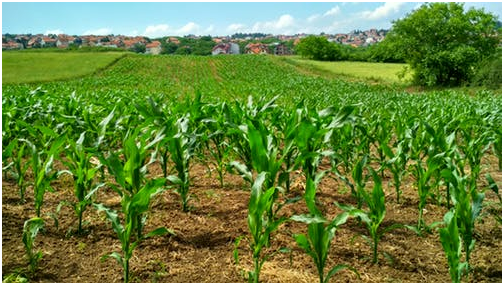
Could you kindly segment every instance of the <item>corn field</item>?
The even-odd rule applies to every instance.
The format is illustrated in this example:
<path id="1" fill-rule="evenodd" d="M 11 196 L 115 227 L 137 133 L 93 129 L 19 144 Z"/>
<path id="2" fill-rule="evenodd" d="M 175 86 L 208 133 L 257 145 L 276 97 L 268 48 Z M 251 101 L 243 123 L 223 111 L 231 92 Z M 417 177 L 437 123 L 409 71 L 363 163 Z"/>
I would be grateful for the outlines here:
<path id="1" fill-rule="evenodd" d="M 30 280 L 46 282 L 448 282 L 501 282 L 502 218 L 501 210 L 502 122 L 502 98 L 484 90 L 474 94 L 446 90 L 410 94 L 393 87 L 349 82 L 303 74 L 281 60 L 268 57 L 238 56 L 219 57 L 136 56 L 130 55 L 100 73 L 70 81 L 35 84 L 3 85 L 2 108 L 3 248 L 19 246 L 18 251 L 3 251 L 3 281 Z M 91 260 L 98 268 L 70 262 L 62 269 L 68 277 L 46 272 L 57 253 L 36 240 L 51 237 L 56 248 L 59 241 L 72 244 L 66 253 Z M 228 211 L 232 213 L 219 228 L 201 230 L 194 234 L 189 230 Z M 191 265 L 176 253 L 189 246 L 200 254 Z M 427 266 L 429 250 L 440 261 L 435 269 Z M 407 260 L 408 252 L 425 252 L 425 259 Z M 383 266 L 390 269 L 390 275 L 374 276 Z M 11 208 L 21 209 L 22 217 L 11 217 Z M 207 261 L 214 247 L 223 253 Z M 484 254 L 496 254 L 486 265 Z M 37 227 L 31 230 L 29 220 L 36 219 Z M 87 269 L 97 275 L 81 275 Z M 399 238 L 410 240 L 406 247 Z"/>

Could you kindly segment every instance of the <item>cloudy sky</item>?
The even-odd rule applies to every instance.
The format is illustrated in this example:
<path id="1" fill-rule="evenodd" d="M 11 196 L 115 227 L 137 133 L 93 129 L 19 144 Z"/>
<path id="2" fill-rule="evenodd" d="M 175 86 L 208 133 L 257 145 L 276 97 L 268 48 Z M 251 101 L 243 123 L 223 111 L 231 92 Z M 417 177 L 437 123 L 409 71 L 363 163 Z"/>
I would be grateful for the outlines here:
<path id="1" fill-rule="evenodd" d="M 274 2 L 152 2 L 146 3 L 132 2 L 2 2 L 2 33 L 30 33 L 84 35 L 90 34 L 99 35 L 113 34 L 118 35 L 158 37 L 170 35 L 181 36 L 190 34 L 220 36 L 241 33 L 259 32 L 272 34 L 321 33 L 347 33 L 355 29 L 366 30 L 371 28 L 386 29 L 390 28 L 393 20 L 403 17 L 422 4 L 418 2 Z M 484 8 L 486 12 L 494 14 L 502 22 L 502 2 L 465 2 L 464 7 Z"/>

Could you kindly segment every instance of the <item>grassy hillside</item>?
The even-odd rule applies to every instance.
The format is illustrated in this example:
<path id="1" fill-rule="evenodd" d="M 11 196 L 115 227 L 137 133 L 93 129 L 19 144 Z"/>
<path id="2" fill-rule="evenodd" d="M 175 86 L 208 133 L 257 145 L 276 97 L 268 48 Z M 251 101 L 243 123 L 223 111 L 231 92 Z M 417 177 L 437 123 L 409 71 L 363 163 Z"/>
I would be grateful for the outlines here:
<path id="1" fill-rule="evenodd" d="M 104 68 L 116 60 L 124 54 L 119 52 L 61 53 L 57 52 L 2 52 L 2 83 L 22 83 L 51 81 L 79 77 L 89 74 L 99 69 Z"/>
<path id="2" fill-rule="evenodd" d="M 356 80 L 354 79 L 390 84 L 396 84 L 407 83 L 411 78 L 411 74 L 407 73 L 406 77 L 402 79 L 398 76 L 407 66 L 407 64 L 387 63 L 361 62 L 338 61 L 334 62 L 329 62 L 309 60 L 298 57 L 290 57 L 283 60 L 286 61 L 297 66 L 304 68 L 321 71 L 344 78 Z"/>

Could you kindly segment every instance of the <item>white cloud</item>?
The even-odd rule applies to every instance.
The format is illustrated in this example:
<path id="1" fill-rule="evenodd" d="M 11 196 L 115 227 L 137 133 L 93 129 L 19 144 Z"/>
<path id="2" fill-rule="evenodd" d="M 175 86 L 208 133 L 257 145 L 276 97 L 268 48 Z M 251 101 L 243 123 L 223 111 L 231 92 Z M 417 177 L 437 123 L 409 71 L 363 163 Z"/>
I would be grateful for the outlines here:
<path id="1" fill-rule="evenodd" d="M 320 17 L 320 15 L 318 14 L 314 14 L 316 15 L 313 15 L 307 18 L 307 21 L 310 23 L 317 21 Z"/>
<path id="2" fill-rule="evenodd" d="M 199 30 L 200 26 L 193 22 L 189 22 L 189 23 L 185 25 L 181 28 L 176 31 L 176 33 L 182 35 L 193 34 L 197 34 Z"/>
<path id="3" fill-rule="evenodd" d="M 92 30 L 88 30 L 83 33 L 83 35 L 107 35 L 112 34 L 112 29 L 108 28 L 98 28 L 100 29 Z"/>
<path id="4" fill-rule="evenodd" d="M 252 30 L 255 32 L 273 33 L 277 33 L 288 34 L 289 32 L 289 28 L 294 28 L 295 26 L 295 21 L 293 17 L 287 14 L 281 16 L 277 20 L 265 22 L 256 22 L 253 26 Z"/>
<path id="5" fill-rule="evenodd" d="M 58 35 L 59 34 L 64 34 L 64 32 L 63 31 L 59 29 L 54 29 L 56 30 L 48 30 L 44 33 L 45 35 L 54 34 Z"/>
<path id="6" fill-rule="evenodd" d="M 385 4 L 379 7 L 372 11 L 364 11 L 360 13 L 360 16 L 367 19 L 372 20 L 377 20 L 385 18 L 392 15 L 394 13 L 395 13 L 399 12 L 400 8 L 403 4 L 406 4 L 403 2 L 386 2 Z"/>
<path id="7" fill-rule="evenodd" d="M 231 33 L 243 32 L 246 28 L 246 25 L 237 23 L 233 23 L 228 26 L 226 30 Z"/>
<path id="8" fill-rule="evenodd" d="M 315 24 L 315 22 L 326 21 L 328 17 L 329 18 L 339 15 L 341 12 L 341 8 L 338 6 L 336 6 L 327 11 L 322 15 L 318 14 L 315 14 L 307 18 L 306 20 L 308 24 Z M 306 30 L 306 26 L 304 29 Z"/>
<path id="9" fill-rule="evenodd" d="M 170 27 L 166 24 L 159 24 L 157 25 L 151 25 L 146 28 L 143 34 L 144 36 L 151 37 L 159 37 L 166 36 L 169 32 Z"/>
<path id="10" fill-rule="evenodd" d="M 335 6 L 324 14 L 324 17 L 330 16 L 334 16 L 340 14 L 341 10 L 339 6 Z"/>
<path id="11" fill-rule="evenodd" d="M 210 33 L 214 31 L 214 27 L 215 26 L 211 25 L 205 29 L 205 33 Z"/>

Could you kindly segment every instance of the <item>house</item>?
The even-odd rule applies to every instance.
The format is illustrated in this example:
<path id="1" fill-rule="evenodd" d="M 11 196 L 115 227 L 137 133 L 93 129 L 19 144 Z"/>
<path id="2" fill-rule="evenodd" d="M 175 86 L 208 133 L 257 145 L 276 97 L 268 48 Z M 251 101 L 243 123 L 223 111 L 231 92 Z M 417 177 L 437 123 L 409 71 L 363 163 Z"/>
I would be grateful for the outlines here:
<path id="1" fill-rule="evenodd" d="M 285 44 L 281 43 L 277 43 L 273 44 L 273 53 L 276 55 L 292 55 L 292 52 Z"/>
<path id="2" fill-rule="evenodd" d="M 267 54 L 269 53 L 269 49 L 267 45 L 266 44 L 258 43 L 251 43 L 245 46 L 245 53 L 250 54 Z"/>
<path id="3" fill-rule="evenodd" d="M 57 39 L 49 37 L 43 37 L 41 42 L 43 47 L 56 47 Z"/>
<path id="4" fill-rule="evenodd" d="M 59 48 L 66 48 L 71 44 L 73 44 L 75 39 L 74 37 L 63 34 L 59 34 L 57 38 L 56 45 Z"/>
<path id="5" fill-rule="evenodd" d="M 212 55 L 227 54 L 238 54 L 240 53 L 238 44 L 234 43 L 221 43 L 217 45 L 212 49 Z"/>
<path id="6" fill-rule="evenodd" d="M 177 45 L 181 45 L 180 44 L 179 38 L 178 40 L 176 37 L 169 37 L 166 41 L 166 43 L 173 43 Z"/>
<path id="7" fill-rule="evenodd" d="M 153 42 L 146 44 L 146 49 L 145 53 L 148 54 L 150 54 L 157 55 L 161 53 L 161 42 L 157 41 L 153 41 Z"/>
<path id="8" fill-rule="evenodd" d="M 40 36 L 34 36 L 28 41 L 27 46 L 27 48 L 41 48 L 43 46 L 42 37 Z"/>
<path id="9" fill-rule="evenodd" d="M 8 50 L 23 49 L 23 44 L 12 41 L 10 41 L 6 43 L 2 43 L 2 50 Z"/>

